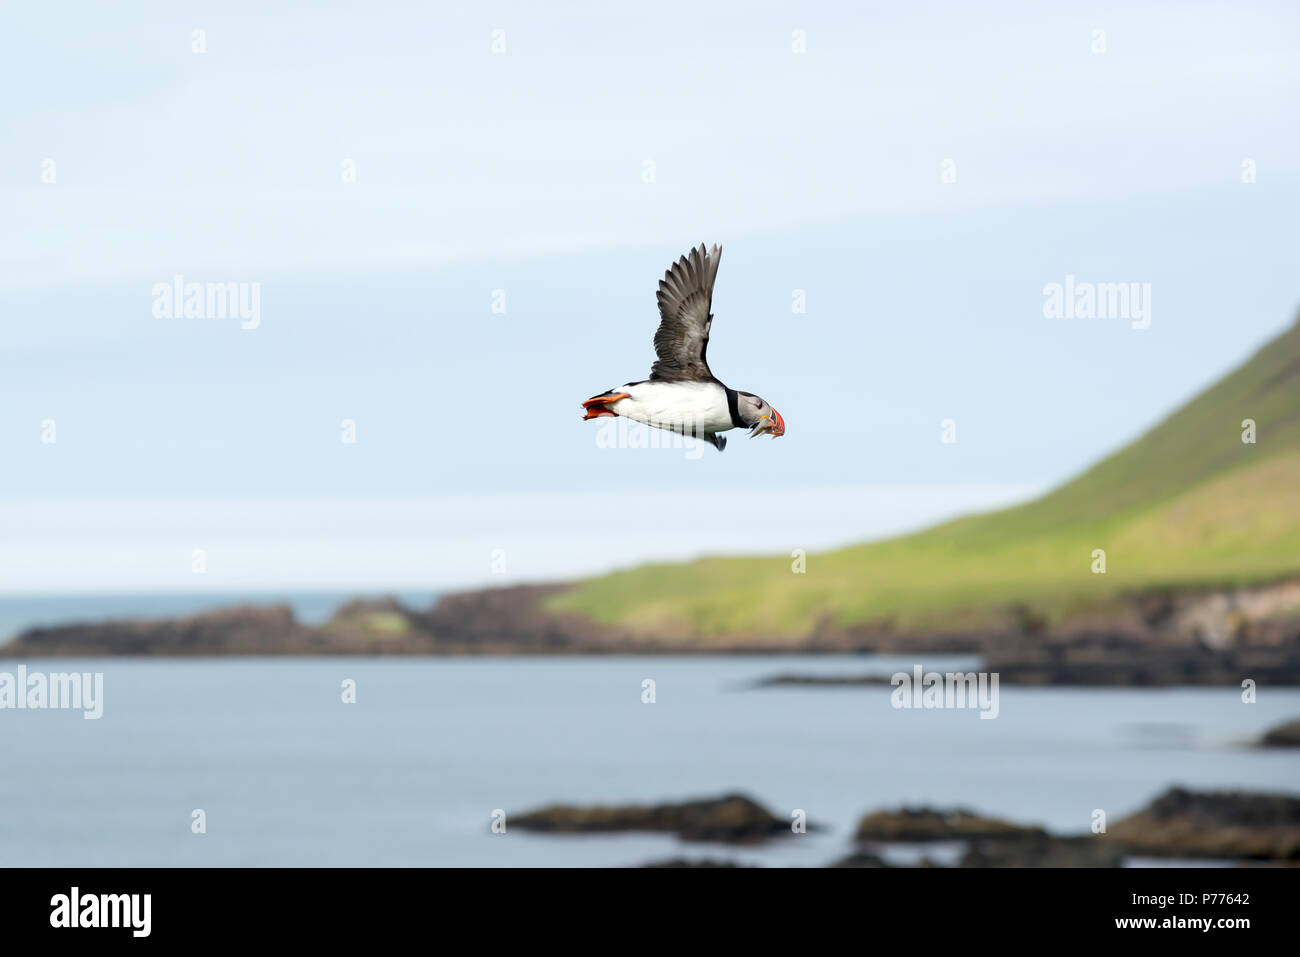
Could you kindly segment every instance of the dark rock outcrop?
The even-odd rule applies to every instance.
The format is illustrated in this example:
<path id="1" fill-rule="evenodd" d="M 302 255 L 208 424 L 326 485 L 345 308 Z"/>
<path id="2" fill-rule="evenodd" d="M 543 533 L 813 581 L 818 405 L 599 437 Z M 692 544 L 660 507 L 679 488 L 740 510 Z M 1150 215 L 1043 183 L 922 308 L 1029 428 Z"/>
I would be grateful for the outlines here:
<path id="1" fill-rule="evenodd" d="M 899 810 L 884 810 L 871 813 L 859 819 L 854 839 L 863 842 L 917 842 L 986 839 L 1002 839 L 1045 838 L 1047 833 L 1038 828 L 1026 827 L 995 818 L 981 816 L 965 809 L 904 808 Z"/>
<path id="2" fill-rule="evenodd" d="M 1128 635 L 1091 630 L 1034 641 L 1009 641 L 990 646 L 985 669 L 999 674 L 1002 683 L 1021 685 L 1061 685 L 1161 687 L 1200 685 L 1233 686 L 1248 677 L 1264 685 L 1300 685 L 1300 630 L 1292 640 L 1245 643 L 1227 648 L 1213 648 L 1198 642 L 1172 641 L 1162 637 Z"/>
<path id="3" fill-rule="evenodd" d="M 1247 677 L 1260 684 L 1300 686 L 1300 625 L 1292 632 L 1278 623 L 1263 637 L 1222 649 L 1166 636 L 1100 629 L 1044 635 L 985 635 L 976 644 L 987 660 L 978 670 L 997 674 L 1002 685 L 1170 687 L 1183 686 L 1237 686 Z M 755 681 L 755 687 L 809 686 L 818 687 L 877 686 L 890 684 L 890 677 L 879 674 L 815 674 L 783 672 Z M 933 652 L 913 649 L 906 653 L 928 654 Z"/>
<path id="4" fill-rule="evenodd" d="M 1159 796 L 1143 809 L 1113 825 L 1107 834 L 1063 836 L 962 810 L 914 809 L 876 811 L 861 818 L 854 838 L 861 843 L 856 853 L 832 866 L 889 866 L 879 850 L 879 844 L 960 841 L 966 845 L 958 866 L 966 868 L 993 867 L 1116 867 L 1128 856 L 1216 859 L 1244 862 L 1300 863 L 1300 797 L 1278 794 L 1237 792 L 1196 792 L 1174 787 Z"/>
<path id="5" fill-rule="evenodd" d="M 367 600 L 355 599 L 341 606 L 320 630 L 327 639 L 330 647 L 340 654 L 430 654 L 439 651 L 437 639 L 428 626 L 426 618 L 419 613 L 407 608 L 393 598 Z"/>
<path id="6" fill-rule="evenodd" d="M 31 629 L 0 648 L 0 656 L 13 657 L 131 655 L 267 655 L 323 653 L 328 652 L 329 640 L 317 631 L 300 625 L 287 605 L 241 606 L 207 612 L 183 618 L 159 620 L 126 620 Z"/>
<path id="7" fill-rule="evenodd" d="M 1300 719 L 1282 724 L 1267 731 L 1261 738 L 1259 744 L 1264 747 L 1289 748 L 1300 747 Z"/>
<path id="8" fill-rule="evenodd" d="M 1300 861 L 1300 798 L 1285 795 L 1238 792 L 1194 792 L 1174 787 L 1161 795 L 1146 808 L 1114 824 L 1104 838 L 1130 853 L 1151 856 L 1238 859 L 1262 861 Z"/>
<path id="9" fill-rule="evenodd" d="M 670 832 L 685 840 L 733 843 L 752 843 L 791 832 L 790 824 L 775 817 L 766 809 L 746 796 L 733 794 L 721 798 L 690 801 L 675 804 L 578 807 L 561 805 L 552 806 L 509 818 L 508 827 L 558 834 L 629 832 Z"/>
<path id="10" fill-rule="evenodd" d="M 541 607 L 545 600 L 567 589 L 567 585 L 520 585 L 449 594 L 442 597 L 422 621 L 444 646 L 464 652 L 491 653 L 599 653 L 620 648 L 619 635 L 583 617 L 553 615 Z"/>

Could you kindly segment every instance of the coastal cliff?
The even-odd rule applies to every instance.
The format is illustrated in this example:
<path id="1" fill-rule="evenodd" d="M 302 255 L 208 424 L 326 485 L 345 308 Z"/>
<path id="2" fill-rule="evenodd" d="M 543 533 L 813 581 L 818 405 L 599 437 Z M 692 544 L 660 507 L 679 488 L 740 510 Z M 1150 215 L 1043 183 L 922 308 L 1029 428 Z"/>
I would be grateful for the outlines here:
<path id="1" fill-rule="evenodd" d="M 300 624 L 287 606 L 243 606 L 174 619 L 109 621 L 30 629 L 0 648 L 0 658 L 89 656 L 384 655 L 876 653 L 909 654 L 971 653 L 985 656 L 985 667 L 1009 684 L 1118 686 L 1235 685 L 1248 678 L 1259 684 L 1300 685 L 1300 616 L 1267 595 L 1290 595 L 1297 585 L 1287 582 L 1258 589 L 1136 596 L 1117 614 L 1065 630 L 1028 625 L 1018 629 L 936 633 L 898 631 L 879 626 L 836 629 L 824 623 L 795 638 L 765 635 L 727 635 L 709 638 L 664 634 L 648 636 L 598 624 L 576 615 L 551 613 L 544 603 L 566 586 L 521 586 L 446 595 L 430 609 L 410 609 L 394 599 L 348 602 L 319 628 Z M 765 684 L 873 683 L 878 677 L 773 676 Z M 1208 616 L 1207 608 L 1219 609 L 1219 617 Z"/>
<path id="2" fill-rule="evenodd" d="M 164 621 L 94 622 L 30 629 L 0 648 L 0 656 L 85 655 L 499 654 L 978 653 L 1008 683 L 1097 685 L 1300 684 L 1300 379 L 1300 326 L 1296 323 L 1236 369 L 1132 442 L 1043 497 L 1010 509 L 960 519 L 907 536 L 812 555 L 723 558 L 643 566 L 572 582 L 492 588 L 445 595 L 431 608 L 410 608 L 392 600 L 350 602 L 319 628 L 304 626 L 285 607 L 238 608 Z"/>

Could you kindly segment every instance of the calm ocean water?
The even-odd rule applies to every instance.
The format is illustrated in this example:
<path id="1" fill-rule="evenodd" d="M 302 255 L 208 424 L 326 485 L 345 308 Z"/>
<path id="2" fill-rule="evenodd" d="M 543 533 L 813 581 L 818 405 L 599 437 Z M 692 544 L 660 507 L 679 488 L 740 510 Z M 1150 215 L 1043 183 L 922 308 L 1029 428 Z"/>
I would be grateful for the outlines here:
<path id="1" fill-rule="evenodd" d="M 887 688 L 745 688 L 749 681 L 779 671 L 849 672 L 910 670 L 912 658 L 775 658 L 64 660 L 26 661 L 30 669 L 104 672 L 104 717 L 94 722 L 67 711 L 0 711 L 0 865 L 632 865 L 673 856 L 720 857 L 768 865 L 817 866 L 844 855 L 856 817 L 872 809 L 908 804 L 960 805 L 1065 832 L 1085 832 L 1095 807 L 1117 819 L 1171 786 L 1300 791 L 1300 763 L 1293 754 L 1252 750 L 1244 745 L 1265 728 L 1300 714 L 1300 690 L 1261 690 L 1257 705 L 1242 705 L 1235 689 L 1099 690 L 1003 687 L 997 720 L 981 720 L 976 711 L 899 711 L 890 707 Z M 643 802 L 715 795 L 744 791 L 783 817 L 798 807 L 827 830 L 740 849 L 651 835 L 559 837 L 489 829 L 494 809 L 513 814 L 550 802 Z M 349 677 L 357 682 L 358 703 L 342 704 L 339 686 Z M 206 811 L 207 834 L 191 834 L 191 811 Z M 657 682 L 657 703 L 640 702 L 644 678 Z M 969 661 L 934 659 L 926 667 L 969 666 Z"/>

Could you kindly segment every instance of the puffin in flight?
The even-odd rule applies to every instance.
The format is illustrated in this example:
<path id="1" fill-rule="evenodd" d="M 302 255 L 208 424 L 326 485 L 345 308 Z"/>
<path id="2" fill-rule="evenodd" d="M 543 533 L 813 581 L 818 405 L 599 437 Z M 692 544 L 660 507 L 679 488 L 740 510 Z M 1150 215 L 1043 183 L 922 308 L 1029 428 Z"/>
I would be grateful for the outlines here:
<path id="1" fill-rule="evenodd" d="M 734 428 L 750 428 L 750 438 L 767 433 L 777 438 L 785 433 L 784 418 L 760 396 L 729 388 L 712 374 L 705 358 L 712 320 L 711 298 L 722 249 L 716 245 L 707 251 L 703 243 L 673 264 L 659 284 L 657 298 L 661 321 L 653 341 L 657 357 L 648 380 L 629 383 L 595 396 L 582 403 L 586 420 L 607 416 L 621 416 L 655 427 L 701 438 L 723 451 L 727 440 L 721 433 Z"/>

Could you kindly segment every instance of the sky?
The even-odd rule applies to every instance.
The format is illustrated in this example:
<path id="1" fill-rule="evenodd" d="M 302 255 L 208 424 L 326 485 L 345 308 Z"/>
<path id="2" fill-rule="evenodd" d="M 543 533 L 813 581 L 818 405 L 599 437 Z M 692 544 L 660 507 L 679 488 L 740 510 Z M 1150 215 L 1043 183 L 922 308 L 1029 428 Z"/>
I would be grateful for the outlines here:
<path id="1" fill-rule="evenodd" d="M 820 548 L 887 535 L 1038 494 L 1133 438 L 1294 321 L 1300 302 L 1300 8 L 1291 3 L 715 4 L 624 4 L 489 4 L 38 4 L 10 10 L 0 44 L 0 81 L 9 93 L 0 130 L 0 594 L 241 588 L 437 588 L 585 575 L 652 559 Z M 672 260 L 698 242 L 722 243 L 709 364 L 728 385 L 764 396 L 786 418 L 786 436 L 713 448 L 650 447 L 646 432 L 581 421 L 580 400 L 649 373 L 656 283 Z M 1067 283 L 1138 283 L 1147 319 L 1045 315 L 1045 286 Z M 255 317 L 159 315 L 176 276 L 184 283 L 239 283 Z"/>

